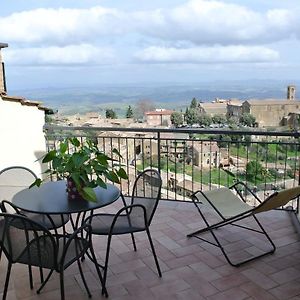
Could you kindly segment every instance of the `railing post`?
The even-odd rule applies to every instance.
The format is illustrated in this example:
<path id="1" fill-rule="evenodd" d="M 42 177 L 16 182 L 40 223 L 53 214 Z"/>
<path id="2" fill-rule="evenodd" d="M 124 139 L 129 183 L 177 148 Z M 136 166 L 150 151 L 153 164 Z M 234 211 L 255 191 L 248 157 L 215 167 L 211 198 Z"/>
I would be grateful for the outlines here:
<path id="1" fill-rule="evenodd" d="M 158 156 L 158 171 L 160 175 L 161 173 L 161 141 L 160 132 L 157 132 L 157 142 L 158 152 L 157 150 Z"/>

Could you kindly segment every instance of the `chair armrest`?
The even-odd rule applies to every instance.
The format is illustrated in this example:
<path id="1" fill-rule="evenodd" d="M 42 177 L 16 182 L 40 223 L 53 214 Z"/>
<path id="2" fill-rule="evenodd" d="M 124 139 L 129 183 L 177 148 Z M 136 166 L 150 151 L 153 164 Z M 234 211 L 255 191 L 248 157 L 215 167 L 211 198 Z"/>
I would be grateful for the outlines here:
<path id="1" fill-rule="evenodd" d="M 114 216 L 108 235 L 112 235 L 114 227 L 119 217 L 123 217 L 127 215 L 129 224 L 131 225 L 130 214 L 132 211 L 133 209 L 138 208 L 142 209 L 144 220 L 145 227 L 149 227 L 148 226 L 146 211 L 145 207 L 141 204 L 131 204 L 133 205 L 128 205 L 120 209 Z M 91 223 L 92 218 L 103 215 L 101 214 L 95 214 L 91 216 L 90 216 L 87 218 L 85 220 L 86 223 L 90 222 Z M 129 211 L 130 213 L 126 213 Z M 125 211 L 125 214 L 121 214 L 124 213 Z"/>
<path id="2" fill-rule="evenodd" d="M 146 210 L 144 206 L 140 204 L 131 204 L 133 205 L 128 205 L 120 209 L 116 214 L 113 219 L 109 233 L 110 236 L 113 232 L 113 229 L 117 220 L 119 217 L 120 216 L 125 216 L 121 214 L 125 211 L 126 211 L 126 216 L 128 217 L 128 221 L 131 226 L 130 214 L 134 208 L 141 208 L 143 212 L 143 214 L 145 226 L 145 227 L 149 226 L 147 224 L 147 219 Z M 130 213 L 127 214 L 128 210 Z"/>
<path id="3" fill-rule="evenodd" d="M 250 192 L 253 197 L 260 203 L 262 203 L 262 202 L 249 188 L 244 182 L 240 181 L 237 182 L 228 188 L 231 189 L 235 189 L 235 190 L 239 195 L 246 204 L 246 202 L 244 198 L 241 194 L 237 189 L 237 186 L 240 185 L 244 186 L 247 191 Z"/>
<path id="4" fill-rule="evenodd" d="M 1 201 L 1 203 L 0 207 L 3 212 L 7 212 L 7 210 L 6 205 L 12 208 L 16 214 L 25 215 L 21 213 L 19 208 L 11 202 L 6 200 L 2 200 L 4 201 Z"/>

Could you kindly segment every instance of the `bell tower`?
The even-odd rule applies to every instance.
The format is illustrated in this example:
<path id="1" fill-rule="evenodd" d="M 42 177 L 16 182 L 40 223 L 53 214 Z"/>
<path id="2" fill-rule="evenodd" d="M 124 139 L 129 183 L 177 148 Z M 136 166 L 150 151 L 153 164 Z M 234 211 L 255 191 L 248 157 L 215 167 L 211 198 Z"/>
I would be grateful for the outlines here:
<path id="1" fill-rule="evenodd" d="M 287 88 L 287 100 L 291 101 L 295 101 L 296 97 L 294 96 L 296 96 L 295 92 L 296 94 L 296 87 L 293 85 L 289 85 Z"/>

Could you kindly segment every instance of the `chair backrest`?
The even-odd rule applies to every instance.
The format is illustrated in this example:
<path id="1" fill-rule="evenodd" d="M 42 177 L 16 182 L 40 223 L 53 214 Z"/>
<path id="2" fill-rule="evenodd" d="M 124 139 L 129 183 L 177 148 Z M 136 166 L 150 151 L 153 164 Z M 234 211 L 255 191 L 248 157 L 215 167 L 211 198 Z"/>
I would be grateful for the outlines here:
<path id="1" fill-rule="evenodd" d="M 40 266 L 44 268 L 56 269 L 58 249 L 56 240 L 48 230 L 40 224 L 21 215 L 13 214 L 0 213 L 0 235 L 1 251 L 3 251 L 7 258 L 12 264 L 17 262 L 34 266 Z"/>
<path id="2" fill-rule="evenodd" d="M 256 207 L 253 211 L 254 213 L 258 213 L 266 211 L 286 205 L 288 202 L 300 196 L 300 186 L 299 186 L 284 190 L 277 192 L 276 192 L 269 196 L 266 200 Z"/>
<path id="3" fill-rule="evenodd" d="M 146 214 L 148 226 L 149 226 L 151 222 L 159 201 L 161 194 L 162 180 L 160 175 L 158 171 L 153 169 L 148 169 L 139 174 L 134 184 L 133 189 L 132 196 L 132 200 L 131 204 L 140 204 L 144 206 L 146 210 Z M 141 217 L 142 211 L 143 210 L 137 209 L 132 211 L 131 217 Z"/>
<path id="4" fill-rule="evenodd" d="M 12 197 L 18 192 L 23 189 L 29 187 L 37 178 L 36 174 L 28 168 L 21 166 L 11 166 L 0 171 L 0 200 L 4 200 L 11 201 Z"/>

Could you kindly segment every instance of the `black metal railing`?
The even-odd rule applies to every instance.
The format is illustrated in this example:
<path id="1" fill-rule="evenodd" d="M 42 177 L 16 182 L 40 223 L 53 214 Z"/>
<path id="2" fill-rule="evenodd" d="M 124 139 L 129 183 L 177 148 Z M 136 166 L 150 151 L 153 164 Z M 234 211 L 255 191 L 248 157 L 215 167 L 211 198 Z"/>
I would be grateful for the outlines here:
<path id="1" fill-rule="evenodd" d="M 269 194 L 282 189 L 299 185 L 299 154 L 300 144 L 298 132 L 274 132 L 260 131 L 253 129 L 249 131 L 212 130 L 200 129 L 171 129 L 143 128 L 77 127 L 46 125 L 45 130 L 48 149 L 55 147 L 60 140 L 68 136 L 75 136 L 83 140 L 88 137 L 97 140 L 98 147 L 112 157 L 114 148 L 118 149 L 122 156 L 117 163 L 123 165 L 129 176 L 128 181 L 122 183 L 121 188 L 125 194 L 129 194 L 131 186 L 139 172 L 147 168 L 157 168 L 161 174 L 163 182 L 162 198 L 171 200 L 189 200 L 192 193 L 199 189 L 208 190 L 222 186 L 229 186 L 238 181 L 242 181 L 261 199 L 265 199 Z M 254 202 L 255 198 L 244 190 L 243 192 L 249 202 Z M 299 207 L 296 199 L 291 205 L 296 209 Z"/>

